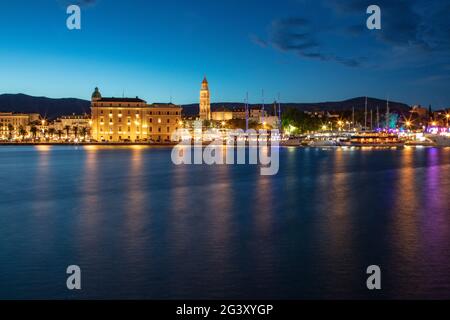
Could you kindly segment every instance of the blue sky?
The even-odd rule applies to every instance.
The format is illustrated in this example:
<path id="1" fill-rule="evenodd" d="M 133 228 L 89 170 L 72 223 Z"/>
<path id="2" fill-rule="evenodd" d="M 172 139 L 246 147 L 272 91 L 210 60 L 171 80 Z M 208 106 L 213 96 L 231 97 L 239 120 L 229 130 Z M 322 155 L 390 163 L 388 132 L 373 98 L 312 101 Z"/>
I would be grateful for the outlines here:
<path id="1" fill-rule="evenodd" d="M 342 99 L 365 95 L 410 103 L 431 104 L 436 107 L 450 106 L 450 23 L 447 16 L 450 9 L 449 1 L 427 0 L 376 0 L 382 10 L 382 31 L 370 31 L 365 27 L 367 6 L 373 3 L 363 0 L 281 0 L 277 1 L 235 0 L 184 0 L 148 1 L 76 0 L 82 9 L 82 30 L 72 32 L 66 28 L 66 0 L 0 1 L 0 93 L 23 93 L 40 96 L 89 98 L 94 87 L 98 86 L 104 96 L 139 96 L 150 102 L 168 102 L 171 96 L 174 103 L 197 103 L 201 79 L 206 75 L 210 83 L 213 101 L 242 101 L 248 90 L 251 102 L 261 102 L 261 92 L 264 88 L 266 102 L 274 100 L 279 92 L 283 102 L 310 102 Z"/>

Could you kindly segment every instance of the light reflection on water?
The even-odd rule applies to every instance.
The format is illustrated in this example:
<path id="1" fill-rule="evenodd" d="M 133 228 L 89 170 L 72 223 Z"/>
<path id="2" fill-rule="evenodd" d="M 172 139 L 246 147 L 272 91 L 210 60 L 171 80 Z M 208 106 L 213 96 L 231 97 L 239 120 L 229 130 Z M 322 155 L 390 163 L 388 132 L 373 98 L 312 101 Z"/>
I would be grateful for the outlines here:
<path id="1" fill-rule="evenodd" d="M 115 148 L 95 146 L 77 147 L 39 147 L 0 147 L 0 284 L 0 298 L 450 298 L 449 251 L 449 229 L 450 149 L 414 148 L 378 150 L 368 149 L 280 149 L 280 172 L 275 176 L 261 176 L 259 167 L 254 165 L 211 166 L 203 165 L 173 165 L 170 160 L 170 148 L 136 146 Z M 77 293 L 64 291 L 66 266 L 78 263 L 83 271 L 83 292 Z M 365 268 L 371 264 L 379 264 L 383 271 L 383 292 L 374 293 L 365 289 Z"/>

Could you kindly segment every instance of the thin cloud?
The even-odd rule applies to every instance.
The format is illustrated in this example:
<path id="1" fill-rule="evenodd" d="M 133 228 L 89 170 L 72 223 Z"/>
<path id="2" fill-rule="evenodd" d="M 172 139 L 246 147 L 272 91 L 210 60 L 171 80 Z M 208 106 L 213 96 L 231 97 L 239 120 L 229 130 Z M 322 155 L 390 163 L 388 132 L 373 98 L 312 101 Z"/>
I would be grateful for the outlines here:
<path id="1" fill-rule="evenodd" d="M 424 66 L 432 61 L 447 65 L 450 52 L 450 20 L 447 15 L 450 10 L 450 3 L 438 0 L 377 0 L 376 4 L 381 8 L 382 18 L 382 30 L 370 31 L 365 26 L 367 17 L 366 8 L 374 2 L 370 0 L 321 0 L 317 7 L 328 8 L 326 26 L 322 19 L 310 21 L 302 17 L 294 17 L 274 20 L 269 27 L 269 31 L 266 38 L 259 38 L 259 43 L 267 47 L 272 47 L 284 52 L 295 52 L 300 58 L 314 59 L 322 61 L 331 61 L 351 67 L 367 66 L 406 65 Z"/>
<path id="2" fill-rule="evenodd" d="M 322 31 L 317 29 L 309 20 L 301 17 L 290 17 L 290 18 L 274 20 L 271 25 L 267 40 L 260 38 L 253 38 L 252 41 L 262 47 L 266 47 L 270 46 L 284 52 L 293 52 L 303 58 L 312 59 L 322 61 L 334 61 L 349 67 L 356 67 L 361 65 L 362 59 L 351 57 L 344 57 L 336 55 L 324 48 L 319 38 Z"/>

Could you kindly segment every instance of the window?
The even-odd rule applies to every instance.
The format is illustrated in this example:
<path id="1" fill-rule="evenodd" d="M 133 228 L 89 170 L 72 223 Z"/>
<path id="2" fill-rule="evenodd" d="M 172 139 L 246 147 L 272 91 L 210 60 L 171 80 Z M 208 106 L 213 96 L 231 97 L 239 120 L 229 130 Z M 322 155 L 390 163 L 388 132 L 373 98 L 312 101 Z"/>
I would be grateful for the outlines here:
<path id="1" fill-rule="evenodd" d="M 167 123 L 170 123 L 170 119 L 167 119 Z"/>
<path id="2" fill-rule="evenodd" d="M 161 127 L 159 127 L 158 130 L 158 132 L 161 132 Z"/>
<path id="3" fill-rule="evenodd" d="M 170 127 L 167 127 L 167 131 L 169 134 L 170 131 Z"/>
<path id="4" fill-rule="evenodd" d="M 150 126 L 149 131 L 152 132 L 152 127 L 151 128 Z"/>

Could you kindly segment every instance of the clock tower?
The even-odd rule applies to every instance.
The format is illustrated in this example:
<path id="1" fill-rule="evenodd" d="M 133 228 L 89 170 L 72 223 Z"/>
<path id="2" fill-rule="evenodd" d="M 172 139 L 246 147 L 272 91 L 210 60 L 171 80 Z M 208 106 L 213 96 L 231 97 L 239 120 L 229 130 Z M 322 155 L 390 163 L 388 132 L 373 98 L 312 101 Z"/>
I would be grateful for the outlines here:
<path id="1" fill-rule="evenodd" d="M 200 120 L 211 120 L 210 99 L 210 93 L 207 80 L 205 76 L 202 82 L 200 93 L 200 99 L 199 112 Z"/>

